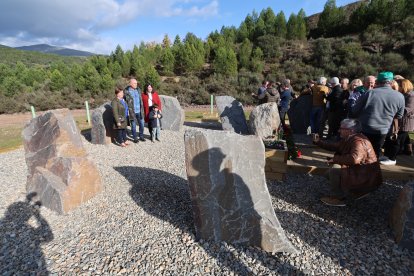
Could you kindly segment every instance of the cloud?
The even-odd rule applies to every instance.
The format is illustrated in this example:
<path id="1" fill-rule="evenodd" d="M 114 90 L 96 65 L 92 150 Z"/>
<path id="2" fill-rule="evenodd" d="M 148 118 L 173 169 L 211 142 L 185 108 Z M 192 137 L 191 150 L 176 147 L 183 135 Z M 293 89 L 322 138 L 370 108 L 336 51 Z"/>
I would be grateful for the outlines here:
<path id="1" fill-rule="evenodd" d="M 218 0 L 212 0 L 122 0 L 61 0 L 57 1 L 43 0 L 0 0 L 0 44 L 5 44 L 9 46 L 18 46 L 39 43 L 47 43 L 59 46 L 69 47 L 71 45 L 76 45 L 83 49 L 90 49 L 92 44 L 96 47 L 101 47 L 105 44 L 115 44 L 108 38 L 102 38 L 102 33 L 116 28 L 141 18 L 168 17 L 185 17 L 204 18 L 216 15 L 218 11 Z M 102 49 L 96 48 L 100 54 Z"/>

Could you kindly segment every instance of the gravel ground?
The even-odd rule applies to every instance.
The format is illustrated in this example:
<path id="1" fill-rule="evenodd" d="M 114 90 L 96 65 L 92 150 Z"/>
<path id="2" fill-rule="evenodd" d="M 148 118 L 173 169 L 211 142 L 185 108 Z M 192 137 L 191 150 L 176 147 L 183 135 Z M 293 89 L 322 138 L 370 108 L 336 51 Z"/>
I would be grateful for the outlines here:
<path id="1" fill-rule="evenodd" d="M 322 177 L 292 174 L 283 182 L 268 182 L 269 188 L 276 213 L 291 242 L 299 249 L 299 254 L 270 254 L 251 247 L 246 248 L 195 239 L 188 188 L 185 175 L 183 132 L 162 131 L 162 142 L 155 143 L 147 142 L 132 145 L 125 149 L 114 145 L 104 146 L 84 142 L 88 152 L 99 168 L 104 185 L 104 191 L 82 206 L 66 215 L 59 216 L 43 207 L 38 209 L 24 202 L 25 196 L 26 166 L 22 149 L 0 155 L 0 243 L 0 275 L 15 275 L 19 267 L 24 270 L 22 274 L 93 274 L 202 275 L 245 275 L 249 274 L 264 275 L 414 275 L 414 258 L 412 253 L 397 247 L 393 241 L 391 231 L 387 224 L 389 211 L 403 184 L 397 181 L 385 183 L 380 190 L 368 197 L 344 208 L 329 207 L 321 204 L 317 199 L 327 191 L 327 181 Z"/>

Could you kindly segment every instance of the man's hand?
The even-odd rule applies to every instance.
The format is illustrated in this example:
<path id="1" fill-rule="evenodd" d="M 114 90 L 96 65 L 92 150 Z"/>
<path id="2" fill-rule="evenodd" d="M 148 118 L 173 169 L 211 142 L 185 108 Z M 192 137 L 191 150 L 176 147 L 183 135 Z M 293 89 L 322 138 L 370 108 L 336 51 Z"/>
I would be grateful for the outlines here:
<path id="1" fill-rule="evenodd" d="M 121 125 L 121 123 L 117 123 L 117 126 L 120 127 Z"/>

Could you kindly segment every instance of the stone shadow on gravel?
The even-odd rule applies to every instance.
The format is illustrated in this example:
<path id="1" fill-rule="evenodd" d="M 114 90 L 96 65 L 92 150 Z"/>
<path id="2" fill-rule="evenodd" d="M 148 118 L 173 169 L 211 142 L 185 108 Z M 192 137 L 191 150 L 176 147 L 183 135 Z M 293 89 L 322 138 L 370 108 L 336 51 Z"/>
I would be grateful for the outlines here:
<path id="1" fill-rule="evenodd" d="M 12 275 L 16 274 L 23 275 L 47 275 L 49 274 L 41 247 L 42 243 L 50 242 L 54 237 L 50 227 L 46 220 L 42 217 L 39 211 L 39 204 L 32 204 L 29 197 L 27 201 L 23 202 L 22 201 L 11 204 L 6 210 L 5 217 L 0 220 L 0 268 L 2 275 Z M 38 225 L 35 227 L 31 225 L 36 224 Z"/>
<path id="2" fill-rule="evenodd" d="M 188 233 L 195 238 L 195 231 L 190 197 L 190 193 L 187 180 L 183 178 L 161 170 L 140 167 L 126 166 L 113 168 L 126 178 L 132 186 L 129 192 L 131 198 L 149 214 L 170 223 L 184 232 Z M 288 263 L 283 262 L 271 254 L 256 248 L 233 245 L 234 250 L 226 244 L 200 240 L 198 242 L 203 249 L 212 257 L 216 259 L 219 265 L 241 275 L 252 274 L 252 268 L 247 267 L 238 256 L 243 252 L 248 255 L 258 255 L 263 257 L 256 261 L 260 261 L 266 267 L 271 262 L 277 271 L 290 275 L 302 275 L 302 273 Z M 267 259 L 266 263 L 260 259 Z"/>
<path id="3" fill-rule="evenodd" d="M 391 251 L 395 243 L 391 242 L 391 248 L 386 249 L 385 244 L 394 239 L 388 223 L 390 211 L 401 189 L 399 185 L 387 182 L 380 186 L 378 190 L 364 198 L 353 202 L 344 207 L 336 207 L 324 205 L 318 198 L 329 193 L 328 180 L 322 177 L 308 176 L 308 181 L 304 181 L 302 176 L 291 174 L 285 182 L 268 181 L 268 188 L 273 197 L 282 200 L 299 208 L 299 212 L 290 212 L 274 209 L 283 228 L 288 232 L 298 236 L 306 243 L 319 249 L 322 254 L 335 258 L 340 265 L 353 271 L 358 260 L 355 252 L 364 252 L 364 246 L 369 245 L 369 254 L 374 255 L 381 250 Z M 354 247 L 346 247 L 349 241 Z M 349 263 L 350 258 L 355 263 Z M 360 270 L 358 274 L 365 273 Z"/>

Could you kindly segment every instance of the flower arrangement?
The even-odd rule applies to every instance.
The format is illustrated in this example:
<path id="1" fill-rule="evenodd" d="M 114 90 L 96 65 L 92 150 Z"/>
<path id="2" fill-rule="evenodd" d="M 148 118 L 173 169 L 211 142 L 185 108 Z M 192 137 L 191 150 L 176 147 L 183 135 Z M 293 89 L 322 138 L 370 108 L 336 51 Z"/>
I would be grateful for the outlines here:
<path id="1" fill-rule="evenodd" d="M 286 143 L 288 151 L 288 159 L 290 160 L 301 157 L 301 152 L 297 147 L 295 144 L 292 132 L 289 126 L 286 124 L 279 128 L 279 136 L 286 141 Z"/>
<path id="2" fill-rule="evenodd" d="M 297 147 L 295 144 L 294 140 L 293 135 L 289 126 L 285 125 L 284 126 L 280 126 L 277 131 L 277 135 L 268 137 L 264 140 L 263 141 L 265 148 L 284 150 L 288 149 L 288 159 L 290 160 L 301 157 L 301 152 Z"/>

